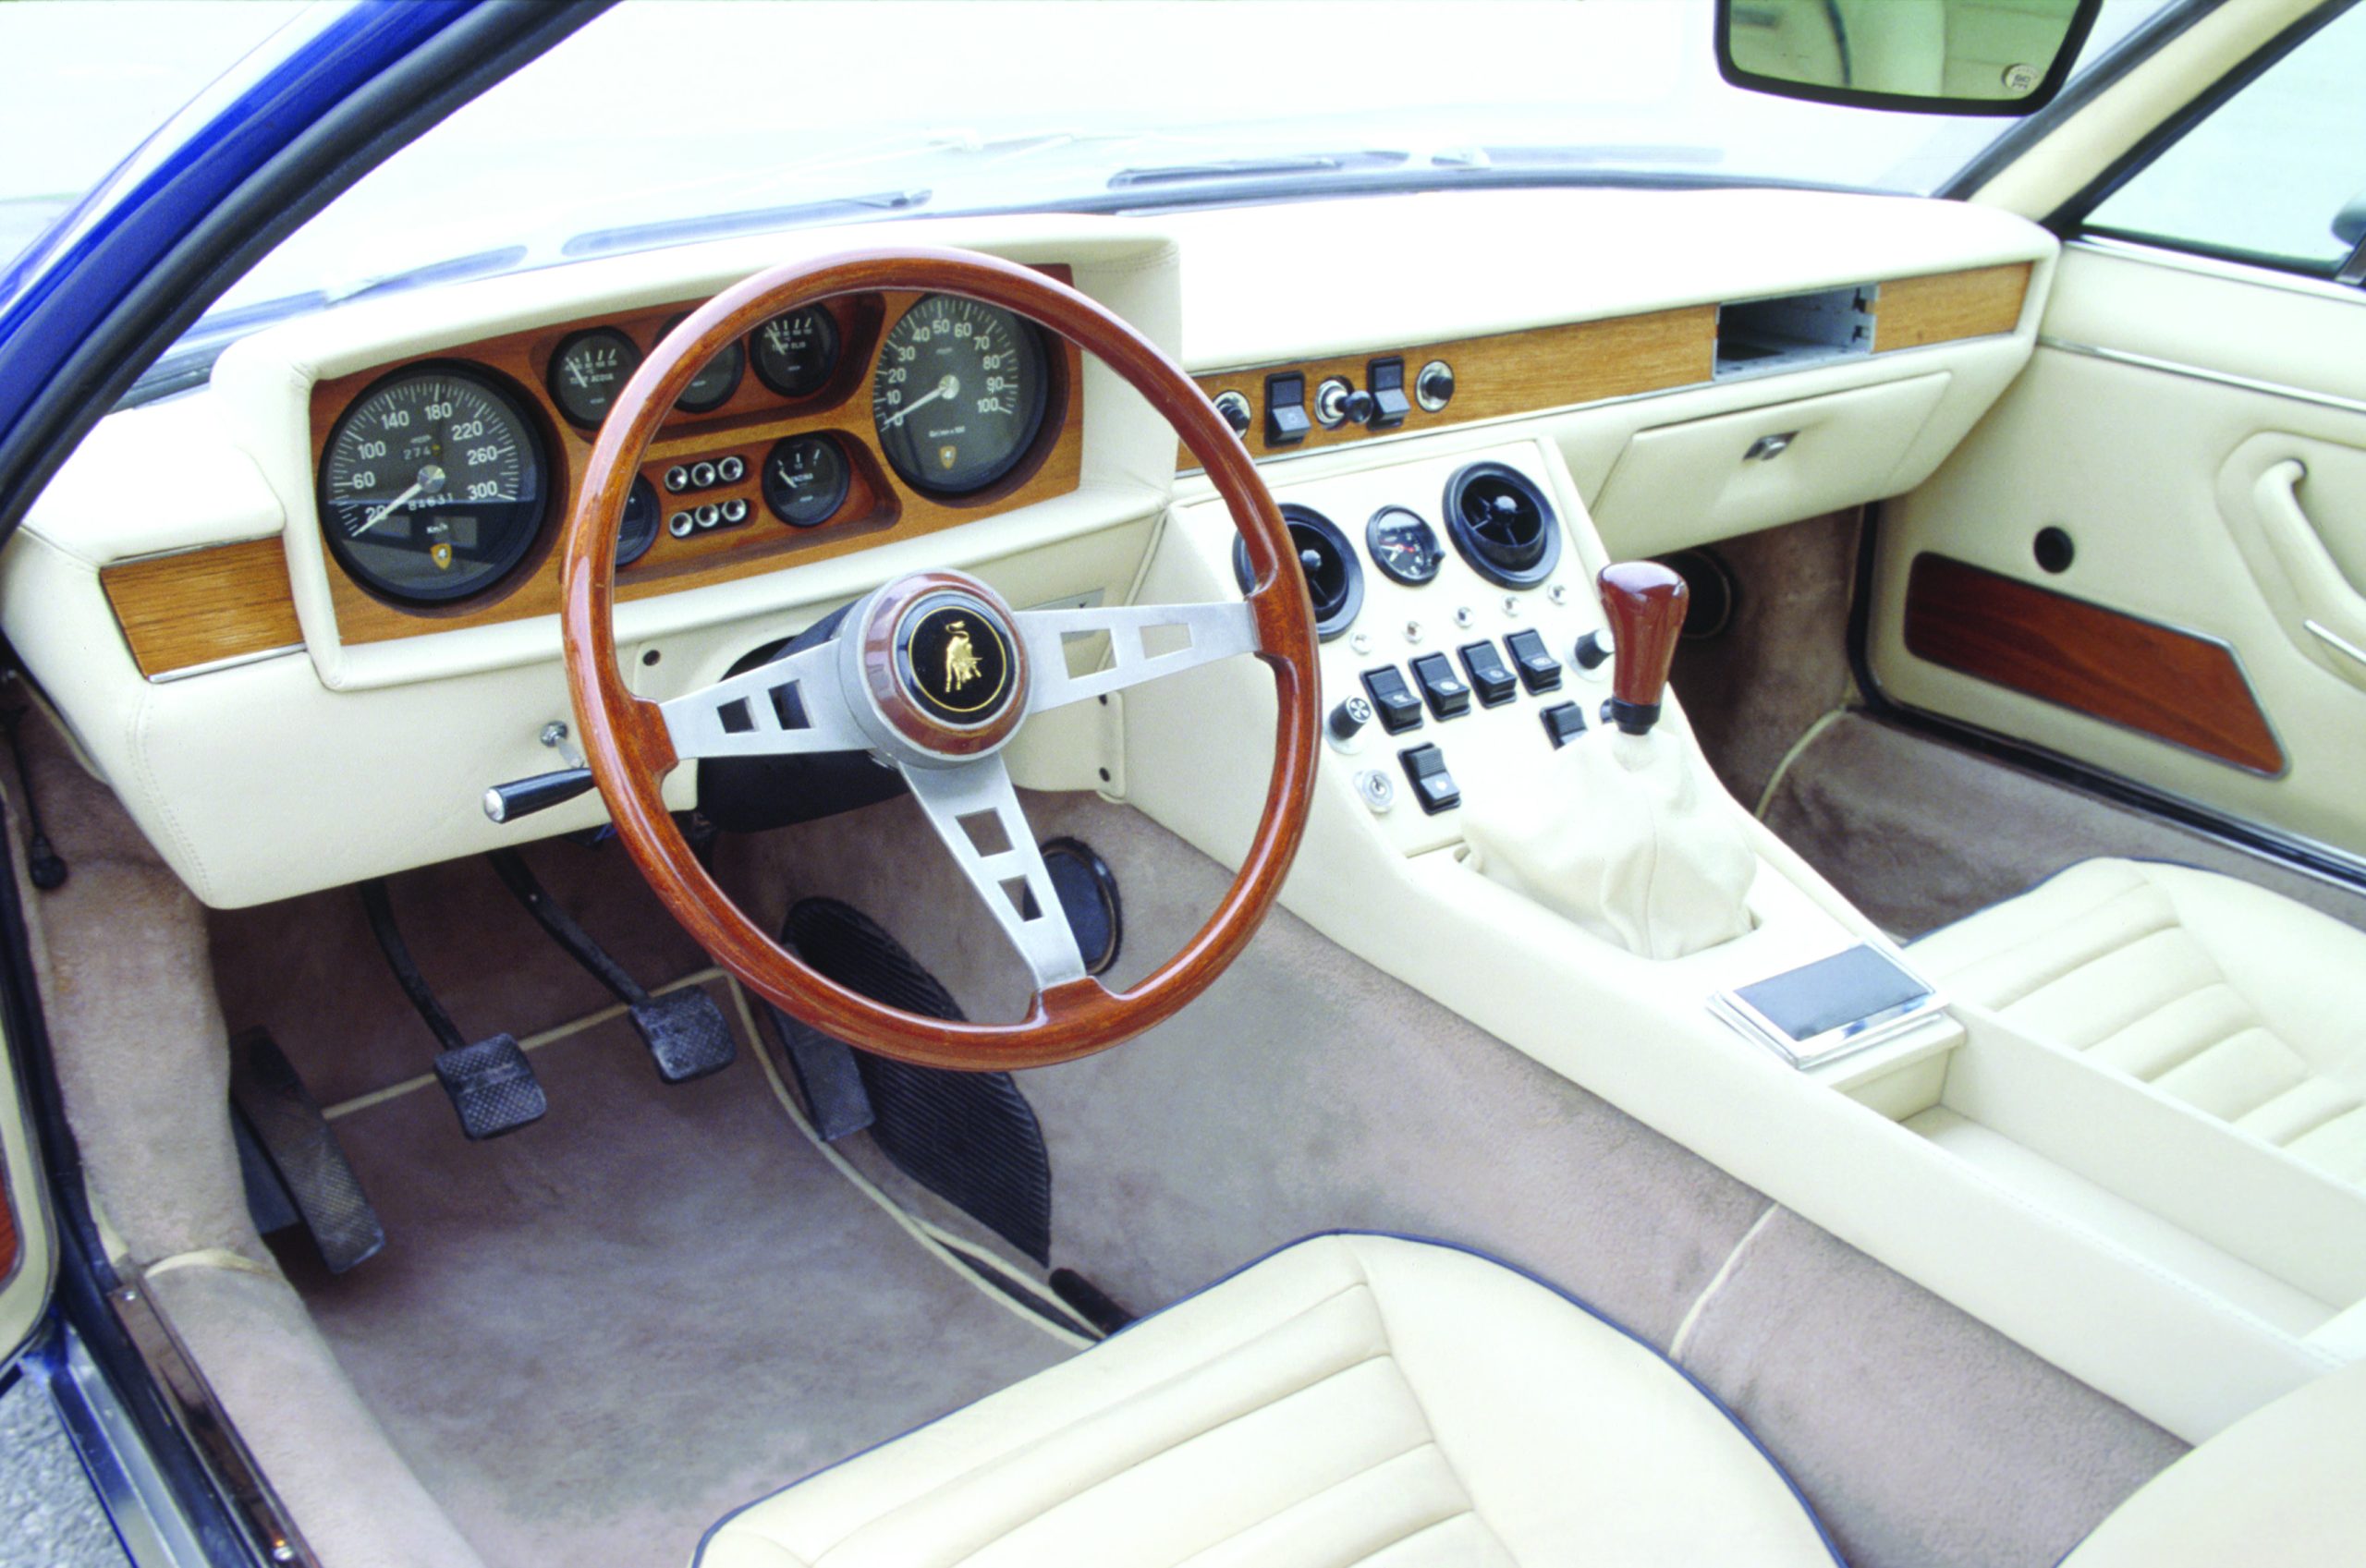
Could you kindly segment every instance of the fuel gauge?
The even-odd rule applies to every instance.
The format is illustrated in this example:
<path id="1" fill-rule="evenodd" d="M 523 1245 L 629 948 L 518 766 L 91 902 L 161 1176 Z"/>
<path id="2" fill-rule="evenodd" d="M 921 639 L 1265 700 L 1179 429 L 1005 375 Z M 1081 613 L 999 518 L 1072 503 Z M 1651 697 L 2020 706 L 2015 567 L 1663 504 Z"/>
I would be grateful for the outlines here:
<path id="1" fill-rule="evenodd" d="M 1389 578 L 1408 586 L 1422 586 L 1436 578 L 1444 558 L 1443 547 L 1435 531 L 1428 522 L 1408 508 L 1391 505 L 1375 512 L 1367 526 L 1367 547 L 1375 564 Z"/>

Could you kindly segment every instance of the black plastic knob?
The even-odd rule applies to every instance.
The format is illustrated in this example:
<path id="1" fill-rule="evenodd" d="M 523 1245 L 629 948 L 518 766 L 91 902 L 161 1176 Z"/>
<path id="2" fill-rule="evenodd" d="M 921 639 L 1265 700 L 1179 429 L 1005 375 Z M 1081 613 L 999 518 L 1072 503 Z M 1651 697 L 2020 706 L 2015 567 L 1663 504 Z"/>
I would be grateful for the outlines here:
<path id="1" fill-rule="evenodd" d="M 1434 363 L 1424 368 L 1417 381 L 1416 393 L 1423 406 L 1430 408 L 1441 407 L 1452 399 L 1456 388 L 1455 375 L 1451 369 L 1442 363 Z"/>
<path id="2" fill-rule="evenodd" d="M 1600 633 L 1589 632 L 1578 641 L 1574 652 L 1574 662 L 1581 669 L 1590 671 L 1599 667 L 1612 656 L 1613 650 Z"/>
<path id="3" fill-rule="evenodd" d="M 1369 700 L 1360 695 L 1353 695 L 1343 699 L 1333 710 L 1328 718 L 1328 726 L 1334 736 L 1342 742 L 1353 739 L 1373 718 L 1374 711 Z"/>
<path id="4" fill-rule="evenodd" d="M 595 781 L 588 767 L 561 770 L 487 788 L 482 802 L 487 816 L 497 824 L 508 822 L 576 798 L 592 788 Z"/>
<path id="5" fill-rule="evenodd" d="M 1358 389 L 1348 394 L 1342 404 L 1342 411 L 1347 423 L 1366 424 L 1372 419 L 1375 407 L 1374 398 L 1368 391 Z"/>
<path id="6" fill-rule="evenodd" d="M 1252 422 L 1252 411 L 1247 397 L 1237 392 L 1228 391 L 1221 394 L 1214 399 L 1214 407 L 1236 436 L 1245 436 Z"/>

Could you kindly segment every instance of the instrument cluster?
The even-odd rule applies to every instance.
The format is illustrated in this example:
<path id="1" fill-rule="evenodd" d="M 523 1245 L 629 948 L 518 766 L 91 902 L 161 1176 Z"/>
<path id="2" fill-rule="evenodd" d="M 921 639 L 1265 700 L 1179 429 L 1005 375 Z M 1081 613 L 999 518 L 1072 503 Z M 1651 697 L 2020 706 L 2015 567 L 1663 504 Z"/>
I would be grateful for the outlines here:
<path id="1" fill-rule="evenodd" d="M 718 566 L 717 554 L 764 555 L 893 527 L 907 513 L 977 508 L 1010 493 L 1040 469 L 1062 433 L 1075 375 L 1074 350 L 1019 316 L 977 301 L 945 295 L 864 294 L 832 298 L 777 315 L 717 351 L 691 380 L 649 448 L 619 523 L 619 585 Z M 417 614 L 506 598 L 548 562 L 598 431 L 651 348 L 689 313 L 677 308 L 500 338 L 317 389 L 314 412 L 317 496 L 328 551 L 348 579 L 379 603 Z"/>

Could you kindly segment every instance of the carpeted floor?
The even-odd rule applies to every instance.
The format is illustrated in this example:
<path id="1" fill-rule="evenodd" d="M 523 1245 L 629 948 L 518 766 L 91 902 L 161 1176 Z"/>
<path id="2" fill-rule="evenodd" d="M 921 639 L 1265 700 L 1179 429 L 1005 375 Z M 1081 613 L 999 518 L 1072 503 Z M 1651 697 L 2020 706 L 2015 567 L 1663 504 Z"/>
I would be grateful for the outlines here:
<path id="1" fill-rule="evenodd" d="M 287 1261 L 323 1333 L 402 1453 L 487 1562 L 502 1568 L 647 1568 L 687 1562 L 702 1531 L 736 1506 L 1029 1375 L 1068 1351 L 946 1268 L 823 1161 L 782 1111 L 746 1042 L 732 1067 L 694 1083 L 665 1088 L 628 1024 L 614 1020 L 532 1052 L 551 1105 L 545 1120 L 485 1145 L 463 1140 L 446 1098 L 431 1087 L 339 1117 L 338 1135 L 387 1228 L 385 1251 L 341 1279 Z"/>
<path id="2" fill-rule="evenodd" d="M 2260 859 L 2201 835 L 1854 712 L 1825 728 L 1794 760 L 1766 806 L 1765 821 L 1861 909 L 1896 936 L 1913 938 L 2023 891 L 2078 860 L 2104 856 L 2168 860 L 2237 876 L 2366 929 L 2366 898 Z"/>

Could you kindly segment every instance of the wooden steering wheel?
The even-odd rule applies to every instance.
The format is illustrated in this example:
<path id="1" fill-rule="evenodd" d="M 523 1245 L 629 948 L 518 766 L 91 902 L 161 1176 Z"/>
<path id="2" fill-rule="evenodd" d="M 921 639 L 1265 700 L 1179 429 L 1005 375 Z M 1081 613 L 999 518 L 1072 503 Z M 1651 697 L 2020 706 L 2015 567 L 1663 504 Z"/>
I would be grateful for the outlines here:
<path id="1" fill-rule="evenodd" d="M 717 296 L 670 331 L 626 383 L 602 427 L 563 540 L 563 651 L 587 760 L 629 856 L 672 914 L 717 962 L 790 1015 L 862 1049 L 919 1065 L 995 1071 L 1070 1060 L 1119 1043 L 1177 1013 L 1238 955 L 1271 906 L 1301 838 L 1311 793 L 1320 700 L 1312 609 L 1281 516 L 1241 444 L 1182 371 L 1132 328 L 1082 294 L 1026 268 L 973 252 L 916 249 L 860 251 L 770 269 Z M 1213 480 L 1246 547 L 1254 585 L 1243 602 L 1014 611 L 982 582 L 955 572 L 919 573 L 888 582 L 852 606 L 833 638 L 658 704 L 633 696 L 618 670 L 612 621 L 616 541 L 624 505 L 651 439 L 695 373 L 718 350 L 774 316 L 834 296 L 889 289 L 952 294 L 1013 310 L 1073 341 L 1130 383 L 1167 420 Z M 1274 763 L 1260 822 L 1238 874 L 1211 918 L 1177 954 L 1131 991 L 1113 992 L 1087 973 L 999 752 L 1029 715 L 1241 653 L 1254 653 L 1271 668 L 1279 699 Z M 1034 977 L 1035 996 L 1023 1021 L 996 1025 L 949 1022 L 885 1006 L 818 974 L 750 920 L 699 863 L 663 800 L 663 779 L 685 760 L 865 750 L 896 770 Z M 1069 675 L 1063 639 L 1094 632 L 1110 638 L 1108 667 Z M 1008 848 L 982 853 L 963 823 L 991 817 Z M 1177 627 L 1188 645 L 1152 654 L 1145 632 Z"/>

